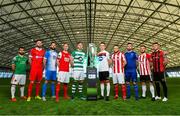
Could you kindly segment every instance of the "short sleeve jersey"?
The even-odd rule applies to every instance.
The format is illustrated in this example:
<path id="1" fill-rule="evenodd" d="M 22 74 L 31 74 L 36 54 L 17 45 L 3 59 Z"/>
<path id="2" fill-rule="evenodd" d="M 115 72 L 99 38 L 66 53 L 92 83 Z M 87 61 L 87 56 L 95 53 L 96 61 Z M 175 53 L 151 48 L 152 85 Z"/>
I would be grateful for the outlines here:
<path id="1" fill-rule="evenodd" d="M 71 54 L 74 60 L 74 64 L 73 69 L 75 71 L 83 71 L 84 69 L 84 63 L 86 55 L 83 51 L 76 50 L 71 53 L 73 54 Z"/>
<path id="2" fill-rule="evenodd" d="M 104 51 L 99 52 L 97 56 L 98 56 L 99 68 L 99 72 L 108 71 L 109 71 L 109 66 L 108 61 L 110 58 L 109 52 L 108 52 L 104 50 Z"/>
<path id="3" fill-rule="evenodd" d="M 27 66 L 28 60 L 25 56 L 23 56 L 18 55 L 14 57 L 12 61 L 12 64 L 16 65 L 15 66 L 15 70 L 14 74 L 26 74 L 26 73 Z"/>
<path id="4" fill-rule="evenodd" d="M 59 62 L 59 71 L 69 72 L 69 68 L 71 55 L 70 53 L 62 51 L 63 52 L 59 52 L 58 56 Z"/>
<path id="5" fill-rule="evenodd" d="M 125 53 L 125 56 L 127 63 L 125 67 L 126 72 L 128 70 L 136 70 L 137 66 L 136 64 L 138 63 L 136 63 L 138 59 L 138 56 L 136 52 L 132 51 L 129 51 Z"/>
<path id="6" fill-rule="evenodd" d="M 164 59 L 166 56 L 164 52 L 165 51 L 159 50 L 157 51 L 152 53 L 151 55 L 153 66 L 153 72 L 164 72 L 165 70 Z"/>
<path id="7" fill-rule="evenodd" d="M 57 52 L 54 50 L 47 50 L 45 54 L 44 59 L 46 59 L 46 70 L 52 71 L 56 71 L 57 67 Z"/>
<path id="8" fill-rule="evenodd" d="M 34 49 L 31 49 L 29 56 L 31 59 L 31 69 L 34 68 L 41 68 L 42 70 L 43 66 L 43 59 L 45 54 L 45 50 L 37 48 L 32 48 Z"/>

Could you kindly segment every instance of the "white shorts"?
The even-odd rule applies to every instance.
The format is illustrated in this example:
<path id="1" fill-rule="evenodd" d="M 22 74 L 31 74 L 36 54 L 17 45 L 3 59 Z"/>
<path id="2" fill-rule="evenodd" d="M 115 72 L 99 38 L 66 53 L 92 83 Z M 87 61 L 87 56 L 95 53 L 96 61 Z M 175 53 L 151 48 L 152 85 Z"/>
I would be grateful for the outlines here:
<path id="1" fill-rule="evenodd" d="M 26 75 L 22 74 L 14 74 L 11 80 L 11 84 L 12 84 L 19 85 L 17 84 L 21 85 L 25 85 L 26 81 Z"/>
<path id="2" fill-rule="evenodd" d="M 113 73 L 113 84 L 117 84 L 117 83 L 121 84 L 125 84 L 124 74 L 122 73 Z"/>
<path id="3" fill-rule="evenodd" d="M 69 72 L 59 71 L 58 73 L 57 80 L 58 82 L 65 83 L 69 83 L 70 79 Z"/>
<path id="4" fill-rule="evenodd" d="M 80 80 L 84 80 L 84 71 L 73 71 L 73 78 L 78 81 Z"/>

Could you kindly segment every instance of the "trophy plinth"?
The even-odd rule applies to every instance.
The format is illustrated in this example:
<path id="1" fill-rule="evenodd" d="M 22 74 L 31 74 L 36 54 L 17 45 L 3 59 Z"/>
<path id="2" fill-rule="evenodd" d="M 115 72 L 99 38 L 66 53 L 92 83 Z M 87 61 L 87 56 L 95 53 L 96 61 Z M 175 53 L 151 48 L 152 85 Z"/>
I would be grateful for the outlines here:
<path id="1" fill-rule="evenodd" d="M 97 69 L 95 65 L 97 64 L 95 64 L 96 62 L 96 57 L 97 49 L 95 45 L 96 44 L 90 43 L 87 50 L 88 59 L 87 74 L 87 100 L 97 100 Z"/>

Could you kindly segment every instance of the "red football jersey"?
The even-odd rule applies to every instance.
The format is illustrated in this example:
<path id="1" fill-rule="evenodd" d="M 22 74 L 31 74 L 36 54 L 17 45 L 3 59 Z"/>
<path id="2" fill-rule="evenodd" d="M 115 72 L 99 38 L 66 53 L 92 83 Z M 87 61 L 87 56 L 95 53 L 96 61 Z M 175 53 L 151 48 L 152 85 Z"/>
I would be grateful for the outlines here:
<path id="1" fill-rule="evenodd" d="M 159 51 L 154 52 L 151 54 L 153 66 L 153 71 L 156 72 L 164 72 L 165 71 L 165 67 L 163 63 L 164 62 L 164 58 L 165 56 L 163 51 L 161 50 L 157 50 Z"/>
<path id="2" fill-rule="evenodd" d="M 31 49 L 29 56 L 31 59 L 31 68 L 43 68 L 43 59 L 45 54 L 45 50 L 37 48 L 32 48 L 34 49 Z"/>
<path id="3" fill-rule="evenodd" d="M 113 73 L 124 73 L 124 65 L 125 57 L 123 53 L 119 52 L 118 53 L 114 53 L 111 57 L 113 62 Z"/>
<path id="4" fill-rule="evenodd" d="M 139 63 L 140 76 L 141 75 L 151 75 L 150 63 L 151 55 L 146 53 L 144 53 L 140 55 L 138 59 Z"/>
<path id="5" fill-rule="evenodd" d="M 70 53 L 62 51 L 62 53 L 61 51 L 58 55 L 59 63 L 59 71 L 69 72 L 69 68 L 71 55 Z"/>

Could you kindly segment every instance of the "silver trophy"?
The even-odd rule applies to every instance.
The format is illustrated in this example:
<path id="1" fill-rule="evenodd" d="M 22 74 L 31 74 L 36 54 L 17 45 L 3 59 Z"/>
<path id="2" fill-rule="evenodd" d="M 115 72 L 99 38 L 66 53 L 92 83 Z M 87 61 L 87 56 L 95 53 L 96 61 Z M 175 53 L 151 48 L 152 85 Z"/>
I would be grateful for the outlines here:
<path id="1" fill-rule="evenodd" d="M 89 67 L 95 67 L 95 63 L 97 51 L 97 49 L 94 43 L 89 43 L 88 52 L 88 57 L 89 61 L 88 59 L 89 65 Z"/>

